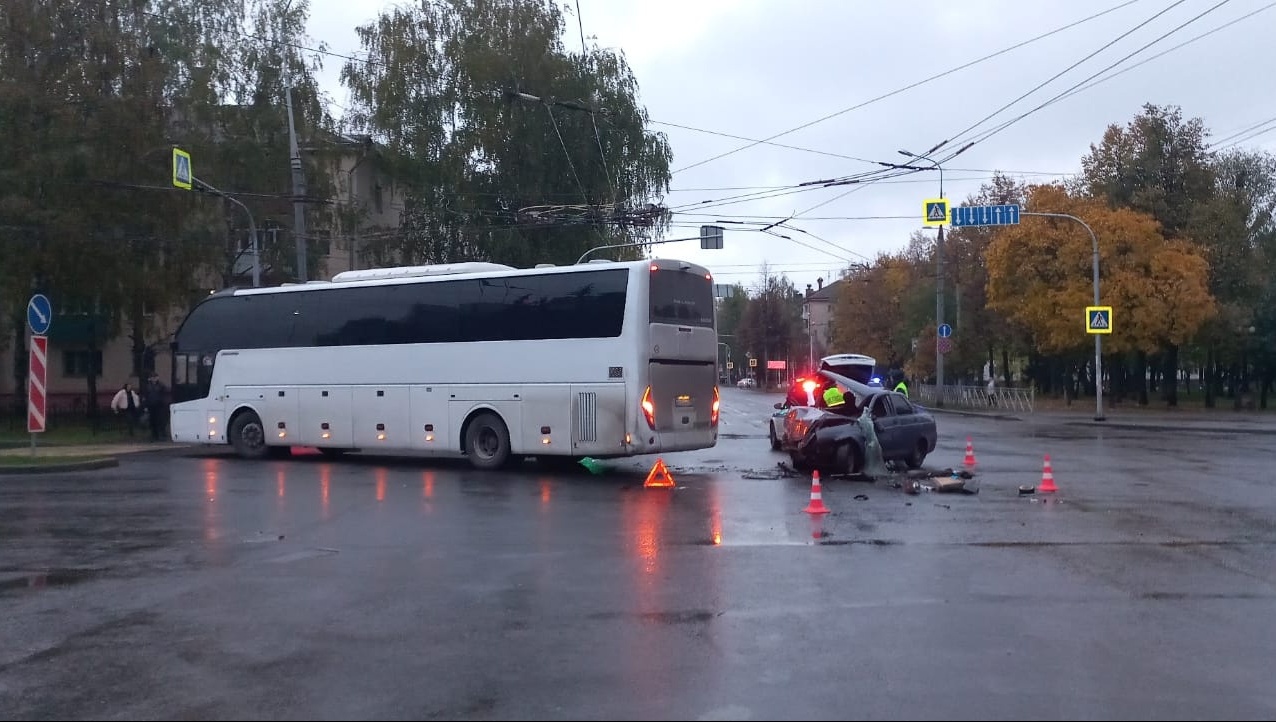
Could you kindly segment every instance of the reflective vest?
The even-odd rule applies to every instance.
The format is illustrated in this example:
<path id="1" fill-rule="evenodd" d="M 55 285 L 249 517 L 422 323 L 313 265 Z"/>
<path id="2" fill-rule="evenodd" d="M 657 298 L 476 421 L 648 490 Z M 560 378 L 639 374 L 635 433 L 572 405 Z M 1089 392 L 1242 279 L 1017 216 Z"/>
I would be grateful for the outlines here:
<path id="1" fill-rule="evenodd" d="M 894 391 L 902 394 L 908 397 L 908 388 L 904 381 L 901 381 L 895 386 Z"/>
<path id="2" fill-rule="evenodd" d="M 845 401 L 843 392 L 835 385 L 827 389 L 823 393 L 823 399 L 826 407 L 832 408 L 843 405 Z"/>

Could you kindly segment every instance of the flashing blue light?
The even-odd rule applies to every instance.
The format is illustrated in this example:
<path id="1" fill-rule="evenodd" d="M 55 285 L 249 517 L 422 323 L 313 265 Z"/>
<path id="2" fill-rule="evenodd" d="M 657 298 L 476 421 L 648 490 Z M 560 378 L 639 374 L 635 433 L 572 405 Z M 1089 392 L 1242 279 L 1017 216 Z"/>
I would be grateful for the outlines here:
<path id="1" fill-rule="evenodd" d="M 871 379 L 871 383 L 881 383 L 881 379 L 878 377 L 874 377 Z"/>

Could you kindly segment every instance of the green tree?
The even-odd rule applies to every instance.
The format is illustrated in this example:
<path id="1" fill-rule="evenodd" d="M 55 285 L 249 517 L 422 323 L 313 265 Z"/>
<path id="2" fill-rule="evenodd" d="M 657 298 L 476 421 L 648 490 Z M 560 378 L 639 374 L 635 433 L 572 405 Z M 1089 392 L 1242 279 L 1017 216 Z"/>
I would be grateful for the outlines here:
<path id="1" fill-rule="evenodd" d="M 170 152 L 175 143 L 192 151 L 197 175 L 232 190 L 237 178 L 222 179 L 228 155 L 257 160 L 277 142 L 254 128 L 235 127 L 225 106 L 254 95 L 262 104 L 287 69 L 294 83 L 307 88 L 295 51 L 272 57 L 259 38 L 249 42 L 241 36 L 240 23 L 250 17 L 261 36 L 278 39 L 273 48 L 298 39 L 308 4 L 273 0 L 170 0 L 55 0 L 41 3 L 7 3 L 0 9 L 0 126 L 10 139 L 0 150 L 0 229 L 15 262 L 4 264 L 4 302 L 19 308 L 33 284 L 52 294 L 56 312 L 81 311 L 55 323 L 62 334 L 76 327 L 90 354 L 126 324 L 132 338 L 135 372 L 139 371 L 147 350 L 161 339 L 171 307 L 189 302 L 218 256 L 218 248 L 206 241 L 226 224 L 217 202 L 170 187 Z M 245 177 L 277 195 L 288 191 L 260 167 L 244 171 Z M 90 413 L 96 412 L 96 376 L 88 374 Z M 286 182 L 288 166 L 282 159 L 274 176 Z"/>
<path id="2" fill-rule="evenodd" d="M 386 142 L 395 158 L 394 173 L 406 189 L 402 233 L 388 236 L 370 253 L 407 262 L 442 262 L 481 258 L 517 265 L 550 262 L 570 265 L 586 248 L 657 237 L 667 226 L 667 217 L 649 212 L 637 223 L 633 214 L 668 188 L 671 153 L 664 135 L 648 131 L 646 110 L 639 104 L 637 82 L 621 54 L 594 46 L 584 55 L 568 53 L 562 42 L 566 22 L 557 4 L 548 0 L 420 0 L 413 5 L 387 9 L 373 22 L 357 28 L 367 59 L 346 64 L 341 75 L 353 98 L 351 122 Z M 542 102 L 523 100 L 518 92 L 541 98 Z"/>
<path id="3" fill-rule="evenodd" d="M 732 287 L 731 294 L 720 301 L 717 310 L 716 325 L 720 342 L 727 344 L 730 348 L 730 356 L 726 359 L 733 362 L 735 375 L 742 375 L 747 372 L 747 360 L 743 346 L 739 340 L 739 327 L 749 303 L 749 298 L 743 285 L 737 284 Z"/>
<path id="4" fill-rule="evenodd" d="M 786 274 L 776 275 L 763 266 L 760 290 L 750 298 L 738 328 L 737 336 L 746 353 L 759 360 L 757 373 L 766 373 L 767 361 L 774 360 L 796 361 L 806 358 L 808 341 L 801 315 L 802 297 Z"/>
<path id="5" fill-rule="evenodd" d="M 1248 390 L 1249 347 L 1259 340 L 1248 330 L 1262 325 L 1259 320 L 1267 306 L 1264 300 L 1272 275 L 1272 257 L 1263 251 L 1276 227 L 1271 217 L 1276 204 L 1276 160 L 1269 154 L 1237 150 L 1218 155 L 1213 159 L 1212 168 L 1217 181 L 1212 199 L 1198 207 L 1196 239 L 1207 249 L 1211 270 L 1211 291 L 1219 300 L 1219 322 L 1209 325 L 1199 336 L 1204 358 L 1206 406 L 1213 406 L 1221 390 L 1225 368 L 1230 379 L 1235 402 L 1241 403 L 1241 393 Z"/>
<path id="6" fill-rule="evenodd" d="M 1082 161 L 1084 183 L 1092 196 L 1103 199 L 1115 207 L 1126 207 L 1148 214 L 1158 222 L 1167 238 L 1193 238 L 1208 245 L 1201 212 L 1215 195 L 1216 180 L 1206 141 L 1207 134 L 1203 121 L 1196 119 L 1185 120 L 1178 107 L 1161 107 L 1149 104 L 1125 127 L 1109 126 L 1099 144 L 1093 145 Z M 1177 404 L 1179 343 L 1167 343 L 1162 350 L 1162 370 L 1164 398 L 1172 406 Z M 1140 362 L 1135 374 L 1143 374 Z M 1215 292 L 1224 291 L 1222 287 L 1214 285 Z"/>

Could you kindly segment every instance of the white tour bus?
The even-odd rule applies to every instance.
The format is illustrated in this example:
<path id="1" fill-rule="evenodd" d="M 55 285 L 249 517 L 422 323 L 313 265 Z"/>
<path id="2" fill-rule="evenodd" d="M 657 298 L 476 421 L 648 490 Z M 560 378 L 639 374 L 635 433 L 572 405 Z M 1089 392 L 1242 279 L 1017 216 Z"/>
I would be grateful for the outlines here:
<path id="1" fill-rule="evenodd" d="M 717 339 L 711 277 L 705 268 L 681 261 L 659 259 L 633 262 L 594 262 L 574 266 L 519 269 L 488 262 L 348 271 L 327 282 L 220 291 L 197 304 L 175 335 L 170 435 L 177 442 L 231 445 L 245 458 L 288 453 L 291 446 L 313 446 L 330 455 L 356 450 L 383 452 L 408 451 L 467 456 L 474 466 L 490 470 L 522 456 L 617 457 L 713 447 L 718 435 Z"/>

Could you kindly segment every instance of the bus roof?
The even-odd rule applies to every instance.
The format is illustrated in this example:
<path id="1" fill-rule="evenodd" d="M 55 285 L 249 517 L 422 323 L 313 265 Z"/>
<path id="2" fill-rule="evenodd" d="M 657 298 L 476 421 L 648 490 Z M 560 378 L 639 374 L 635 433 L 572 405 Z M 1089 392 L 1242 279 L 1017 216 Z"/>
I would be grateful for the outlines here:
<path id="1" fill-rule="evenodd" d="M 267 294 L 369 286 L 409 284 L 453 280 L 459 278 L 494 278 L 529 275 L 541 275 L 595 271 L 611 267 L 628 269 L 649 264 L 653 270 L 681 270 L 700 274 L 711 280 L 710 272 L 700 265 L 675 259 L 646 259 L 642 260 L 614 262 L 608 261 L 559 266 L 541 264 L 534 268 L 517 268 L 500 264 L 480 262 L 397 267 L 344 272 L 337 274 L 332 281 L 313 281 L 305 283 L 288 283 L 278 286 L 254 288 L 230 288 L 215 292 L 211 296 Z"/>

